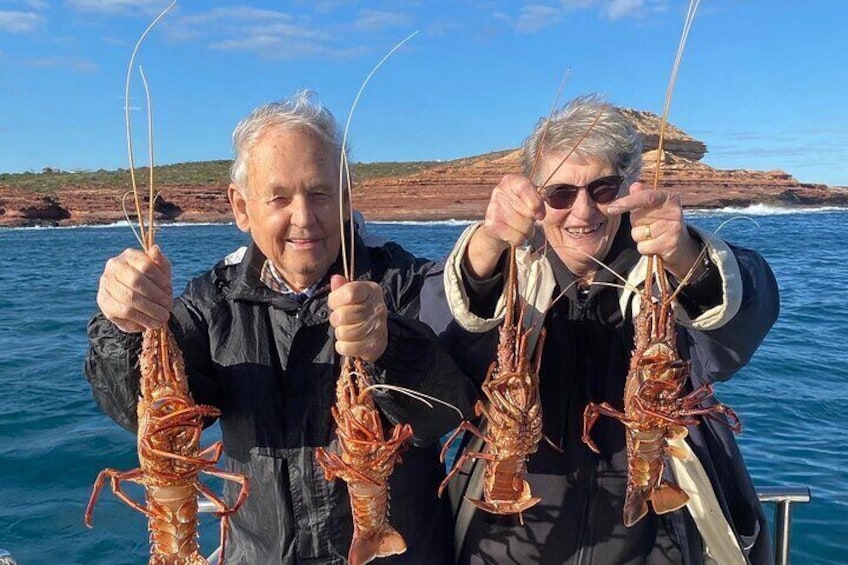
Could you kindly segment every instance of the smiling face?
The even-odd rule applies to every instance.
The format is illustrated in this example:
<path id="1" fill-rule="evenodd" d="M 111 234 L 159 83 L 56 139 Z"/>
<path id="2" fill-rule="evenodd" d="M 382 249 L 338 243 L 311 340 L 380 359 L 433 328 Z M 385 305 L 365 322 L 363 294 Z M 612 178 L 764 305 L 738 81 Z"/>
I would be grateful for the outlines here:
<path id="1" fill-rule="evenodd" d="M 620 216 L 608 216 L 606 212 L 608 205 L 598 204 L 591 198 L 585 189 L 580 189 L 572 207 L 567 209 L 555 209 L 546 204 L 546 216 L 543 222 L 544 232 L 549 243 L 562 261 L 571 272 L 579 277 L 590 278 L 601 267 L 588 256 L 603 261 L 609 251 L 620 224 Z M 564 183 L 580 186 L 584 186 L 596 179 L 616 174 L 615 170 L 600 159 L 585 158 L 572 154 L 547 183 L 547 186 Z M 546 155 L 541 160 L 538 178 L 546 179 L 560 163 L 564 155 L 555 153 Z"/>
<path id="2" fill-rule="evenodd" d="M 339 199 L 338 195 L 339 173 L 338 157 L 332 147 L 309 130 L 299 127 L 284 128 L 271 126 L 262 133 L 250 149 L 247 165 L 247 186 L 244 194 L 234 185 L 230 185 L 229 194 L 237 225 L 241 230 L 249 233 L 260 250 L 274 265 L 293 290 L 302 291 L 321 279 L 340 253 Z"/>

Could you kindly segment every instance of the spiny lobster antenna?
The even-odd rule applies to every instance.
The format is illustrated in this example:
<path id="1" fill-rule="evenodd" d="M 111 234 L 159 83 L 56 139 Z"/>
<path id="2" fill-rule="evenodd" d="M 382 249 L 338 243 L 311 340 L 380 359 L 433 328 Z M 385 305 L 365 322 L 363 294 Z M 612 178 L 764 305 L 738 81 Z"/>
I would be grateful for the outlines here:
<path id="1" fill-rule="evenodd" d="M 673 92 L 676 82 L 680 64 L 687 39 L 700 0 L 690 0 L 690 1 L 683 29 L 666 94 L 658 141 L 657 152 L 657 157 L 654 174 L 653 184 L 652 188 L 657 189 L 661 172 L 661 158 L 663 151 L 664 139 Z"/>
<path id="2" fill-rule="evenodd" d="M 708 255 L 708 247 L 705 245 L 701 250 L 698 255 L 695 262 L 681 281 L 669 299 L 669 303 L 673 301 L 692 277 L 698 264 Z M 760 226 L 754 219 L 747 216 L 734 216 L 722 222 L 715 230 L 713 234 L 703 234 L 709 243 L 714 240 L 716 235 L 731 221 L 740 220 L 748 220 L 759 228 Z"/>
<path id="3" fill-rule="evenodd" d="M 443 405 L 453 410 L 459 415 L 460 419 L 464 418 L 462 412 L 454 405 L 438 398 L 418 391 L 399 386 L 378 383 L 370 385 L 363 389 L 362 394 L 368 393 L 372 390 L 387 390 L 397 392 L 421 402 L 429 408 L 434 408 L 434 406 L 430 401 Z"/>
<path id="4" fill-rule="evenodd" d="M 560 98 L 571 72 L 570 66 L 566 70 L 561 81 L 552 106 L 548 114 L 544 129 L 535 153 L 533 164 L 529 173 L 528 177 L 532 182 L 535 177 L 541 157 L 546 139 L 552 122 L 553 117 L 559 104 Z M 547 254 L 547 240 L 544 241 L 543 248 L 543 254 Z M 541 190 L 541 187 L 537 187 L 537 190 Z"/>
<path id="5" fill-rule="evenodd" d="M 688 35 L 700 0 L 690 0 L 679 44 L 666 93 L 657 145 L 656 158 L 652 188 L 657 191 L 661 172 L 664 141 L 671 101 Z M 664 264 L 661 257 L 656 256 L 657 276 L 665 280 Z M 650 270 L 650 261 L 645 287 L 654 275 Z M 664 299 L 661 307 L 663 315 L 669 305 Z M 667 290 L 667 284 L 661 284 L 661 289 L 665 298 Z M 645 295 L 650 298 L 650 293 Z"/>
<path id="6" fill-rule="evenodd" d="M 146 235 L 146 250 L 154 245 L 154 213 L 156 197 L 154 191 L 154 155 L 153 140 L 154 136 L 153 127 L 153 113 L 152 98 L 147 80 L 142 66 L 139 66 L 139 72 L 145 92 L 145 97 L 147 109 L 148 127 L 148 144 L 149 166 L 149 179 L 148 231 Z"/>
<path id="7" fill-rule="evenodd" d="M 352 280 L 354 273 L 354 254 L 353 243 L 354 223 L 352 204 L 352 186 L 350 182 L 351 177 L 346 152 L 348 134 L 353 114 L 366 86 L 372 77 L 379 69 L 397 50 L 419 32 L 415 31 L 394 46 L 374 67 L 363 82 L 354 100 L 347 118 L 343 135 L 341 155 L 340 159 L 339 192 L 339 215 L 341 230 L 341 238 L 342 256 L 344 275 L 348 280 Z M 348 263 L 346 247 L 344 212 L 344 206 L 345 192 L 343 183 L 346 178 L 348 182 L 347 188 L 348 202 L 351 206 L 350 211 L 349 227 L 351 236 L 350 263 Z"/>
<path id="8" fill-rule="evenodd" d="M 137 220 L 139 225 L 139 234 L 136 234 L 145 252 L 152 245 L 153 235 L 152 219 L 153 215 L 153 198 L 150 199 L 149 225 L 146 229 L 144 219 L 141 209 L 141 205 L 135 173 L 135 163 L 132 136 L 132 126 L 130 116 L 130 91 L 132 72 L 136 56 L 142 44 L 150 32 L 162 18 L 170 12 L 177 2 L 173 0 L 148 26 L 137 41 L 131 55 L 128 66 L 125 84 L 125 121 L 129 166 Z M 144 83 L 147 96 L 148 124 L 152 123 L 151 105 L 149 91 L 142 71 L 141 75 Z M 152 129 L 148 129 L 151 165 L 150 176 L 150 190 L 153 190 L 152 177 L 153 173 L 152 162 L 153 157 L 152 146 Z"/>
<path id="9" fill-rule="evenodd" d="M 550 128 L 551 123 L 566 83 L 571 73 L 571 69 L 569 66 L 566 70 L 561 81 L 547 120 L 534 157 L 534 162 L 528 176 L 529 179 L 534 179 L 543 151 L 545 141 Z"/>
<path id="10" fill-rule="evenodd" d="M 516 251 L 516 246 L 510 246 L 509 253 L 509 280 L 511 283 L 507 285 L 505 317 L 504 318 L 503 327 L 509 331 L 515 331 L 515 325 L 516 309 L 520 307 L 520 294 L 518 290 Z M 515 349 L 512 356 L 517 360 L 518 348 L 518 343 L 522 340 L 512 339 Z M 521 325 L 523 322 L 523 315 L 519 311 L 518 318 L 518 331 L 523 332 Z"/>
<path id="11" fill-rule="evenodd" d="M 593 121 L 577 142 L 567 153 L 542 184 L 542 187 L 546 186 L 557 172 L 580 146 L 589 134 L 592 131 L 602 115 L 607 110 L 608 105 L 604 104 L 597 113 Z"/>

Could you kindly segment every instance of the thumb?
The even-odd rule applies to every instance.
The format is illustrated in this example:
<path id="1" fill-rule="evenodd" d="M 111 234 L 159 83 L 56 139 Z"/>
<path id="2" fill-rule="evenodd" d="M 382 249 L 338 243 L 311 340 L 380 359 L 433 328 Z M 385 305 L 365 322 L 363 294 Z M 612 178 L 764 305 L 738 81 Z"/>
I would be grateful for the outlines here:
<path id="1" fill-rule="evenodd" d="M 153 246 L 149 248 L 148 257 L 156 264 L 161 267 L 168 263 L 168 261 L 158 244 L 154 244 Z"/>
<path id="2" fill-rule="evenodd" d="M 330 284 L 331 286 L 331 291 L 335 291 L 348 282 L 346 278 L 341 275 L 335 274 L 331 276 Z"/>
<path id="3" fill-rule="evenodd" d="M 644 191 L 646 189 L 643 183 L 637 181 L 630 185 L 629 190 L 629 194 L 637 194 Z"/>
<path id="4" fill-rule="evenodd" d="M 153 245 L 149 250 L 148 255 L 155 265 L 160 269 L 160 273 L 156 274 L 155 278 L 163 288 L 171 286 L 171 265 L 169 261 L 158 245 Z"/>

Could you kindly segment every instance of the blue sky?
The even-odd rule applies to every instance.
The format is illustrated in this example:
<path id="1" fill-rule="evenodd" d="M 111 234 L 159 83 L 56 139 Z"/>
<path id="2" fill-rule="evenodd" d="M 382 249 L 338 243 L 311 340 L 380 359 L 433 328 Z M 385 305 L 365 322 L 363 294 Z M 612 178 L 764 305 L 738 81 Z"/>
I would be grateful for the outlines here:
<path id="1" fill-rule="evenodd" d="M 143 65 L 153 94 L 157 163 L 231 158 L 230 135 L 236 122 L 256 106 L 306 88 L 315 89 L 343 124 L 359 85 L 376 62 L 403 37 L 416 30 L 420 33 L 390 60 L 370 83 L 354 116 L 350 133 L 355 162 L 450 159 L 518 146 L 540 116 L 547 115 L 566 67 L 572 69 L 562 99 L 589 92 L 601 92 L 613 104 L 660 113 L 687 3 L 682 0 L 495 0 L 379 1 L 297 0 L 293 2 L 185 0 L 152 32 L 137 61 Z M 848 35 L 843 28 L 848 12 L 844 1 L 703 0 L 691 32 L 671 110 L 671 122 L 709 145 L 705 162 L 718 168 L 781 169 L 804 181 L 848 186 Z M 127 167 L 123 114 L 125 69 L 135 40 L 167 0 L 0 0 L 0 172 L 40 171 L 45 167 L 73 170 Z M 131 107 L 143 106 L 141 83 L 136 79 Z M 144 129 L 144 114 L 133 112 L 136 132 Z"/>

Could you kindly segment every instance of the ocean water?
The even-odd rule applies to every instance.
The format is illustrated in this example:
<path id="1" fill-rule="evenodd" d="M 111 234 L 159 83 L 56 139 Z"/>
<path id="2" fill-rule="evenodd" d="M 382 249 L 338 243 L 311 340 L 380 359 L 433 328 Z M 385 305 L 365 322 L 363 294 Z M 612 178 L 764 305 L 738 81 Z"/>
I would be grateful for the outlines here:
<path id="1" fill-rule="evenodd" d="M 63 563 L 112 565 L 145 563 L 148 549 L 146 520 L 104 489 L 94 515 L 94 529 L 84 528 L 83 515 L 95 476 L 105 466 L 125 470 L 137 467 L 134 436 L 105 417 L 95 405 L 82 372 L 86 322 L 94 311 L 97 281 L 106 259 L 135 244 L 131 231 L 126 227 L 0 230 L 0 489 L 0 546 L 13 554 L 21 565 Z M 826 209 L 798 212 L 754 208 L 689 214 L 689 221 L 712 230 L 731 217 L 750 218 L 729 223 L 721 229 L 722 238 L 760 251 L 774 268 L 781 290 L 781 317 L 747 368 L 718 387 L 718 396 L 740 414 L 745 429 L 739 439 L 749 468 L 759 486 L 804 485 L 812 490 L 812 503 L 794 506 L 792 529 L 792 562 L 802 564 L 848 564 L 848 540 L 844 535 L 848 505 L 848 377 L 843 332 L 848 332 L 848 286 L 840 226 L 848 224 L 848 209 Z M 233 225 L 163 226 L 158 240 L 174 265 L 175 290 L 246 240 Z M 372 232 L 398 241 L 420 255 L 438 257 L 447 251 L 465 225 L 451 222 L 435 224 L 370 224 Z M 207 515 L 201 522 L 201 545 L 207 554 L 217 545 L 217 522 Z M 220 436 L 215 427 L 204 434 L 204 446 Z M 141 490 L 127 489 L 139 497 Z"/>

